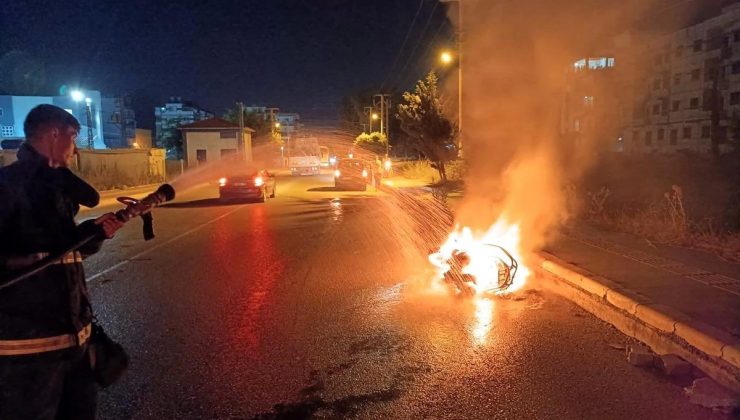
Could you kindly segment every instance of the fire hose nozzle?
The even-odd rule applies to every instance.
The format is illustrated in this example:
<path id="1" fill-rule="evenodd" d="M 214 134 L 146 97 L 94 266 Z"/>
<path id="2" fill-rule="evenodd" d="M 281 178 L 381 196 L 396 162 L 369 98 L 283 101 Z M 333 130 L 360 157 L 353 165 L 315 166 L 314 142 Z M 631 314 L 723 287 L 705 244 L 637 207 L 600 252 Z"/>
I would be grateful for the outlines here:
<path id="1" fill-rule="evenodd" d="M 127 207 L 114 213 L 118 219 L 123 222 L 127 222 L 133 218 L 141 216 L 144 222 L 144 237 L 146 241 L 154 238 L 152 222 L 151 210 L 165 202 L 170 201 L 175 198 L 176 193 L 173 187 L 168 184 L 163 184 L 154 192 L 140 200 L 129 197 L 120 197 L 116 199 Z"/>

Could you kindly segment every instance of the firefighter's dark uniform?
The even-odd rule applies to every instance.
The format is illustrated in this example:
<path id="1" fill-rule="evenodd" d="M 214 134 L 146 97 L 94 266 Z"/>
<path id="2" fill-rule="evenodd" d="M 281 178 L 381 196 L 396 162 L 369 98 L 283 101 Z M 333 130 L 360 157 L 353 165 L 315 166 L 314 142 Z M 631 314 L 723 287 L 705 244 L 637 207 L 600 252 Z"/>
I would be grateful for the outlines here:
<path id="1" fill-rule="evenodd" d="M 95 241 L 77 252 L 69 253 L 37 274 L 0 291 L 0 419 L 86 419 L 96 417 L 97 386 L 93 380 L 86 349 L 89 338 L 92 315 L 81 261 L 83 256 L 98 251 L 101 242 Z M 0 169 L 0 272 L 4 273 L 27 266 L 50 253 L 61 252 L 83 234 L 83 226 L 76 226 L 74 219 L 80 204 L 91 207 L 97 205 L 100 196 L 94 189 L 67 169 L 48 167 L 48 161 L 26 143 L 18 150 L 18 161 Z"/>

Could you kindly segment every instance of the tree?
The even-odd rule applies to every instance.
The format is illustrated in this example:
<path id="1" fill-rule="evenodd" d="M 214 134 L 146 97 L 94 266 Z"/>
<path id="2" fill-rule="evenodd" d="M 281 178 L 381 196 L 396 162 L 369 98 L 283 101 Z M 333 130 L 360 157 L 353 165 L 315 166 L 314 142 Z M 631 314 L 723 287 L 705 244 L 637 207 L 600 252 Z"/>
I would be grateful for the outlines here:
<path id="1" fill-rule="evenodd" d="M 363 149 L 370 151 L 375 154 L 380 155 L 386 154 L 388 143 L 387 137 L 383 134 L 379 132 L 373 132 L 369 134 L 364 132 L 363 132 L 354 140 L 354 145 Z"/>
<path id="2" fill-rule="evenodd" d="M 274 130 L 271 121 L 265 118 L 265 114 L 256 112 L 248 112 L 245 108 L 243 115 L 244 126 L 252 129 L 256 131 L 252 134 L 253 145 L 264 143 L 275 140 Z M 239 124 L 239 106 L 234 106 L 234 107 L 227 109 L 223 116 L 224 119 Z"/>
<path id="3" fill-rule="evenodd" d="M 397 117 L 401 123 L 401 128 L 407 135 L 409 140 L 417 150 L 423 154 L 432 162 L 432 166 L 439 171 L 440 178 L 443 182 L 447 180 L 445 163 L 457 157 L 457 150 L 454 143 L 456 134 L 456 127 L 444 114 L 438 90 L 438 78 L 434 72 L 430 72 L 424 79 L 417 82 L 414 92 L 404 92 L 403 101 L 398 107 Z"/>
<path id="4" fill-rule="evenodd" d="M 183 137 L 182 132 L 177 128 L 180 124 L 180 120 L 176 120 L 167 125 L 162 127 L 159 133 L 157 133 L 157 142 L 160 147 L 164 147 L 167 153 L 168 157 L 173 157 L 177 159 L 183 159 Z"/>

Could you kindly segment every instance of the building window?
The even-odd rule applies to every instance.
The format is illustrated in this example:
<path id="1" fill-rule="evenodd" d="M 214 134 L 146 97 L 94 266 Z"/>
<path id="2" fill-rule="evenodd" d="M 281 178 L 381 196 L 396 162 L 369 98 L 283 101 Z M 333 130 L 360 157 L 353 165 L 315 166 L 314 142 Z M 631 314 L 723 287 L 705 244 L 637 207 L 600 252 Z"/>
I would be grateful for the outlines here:
<path id="1" fill-rule="evenodd" d="M 733 32 L 733 41 L 736 42 L 740 42 L 740 30 L 737 30 Z"/>
<path id="2" fill-rule="evenodd" d="M 235 157 L 237 153 L 237 149 L 236 149 L 230 148 L 232 149 L 221 149 L 220 151 L 222 160 L 224 158 Z"/>
<path id="3" fill-rule="evenodd" d="M 594 97 L 592 96 L 584 96 L 583 101 L 584 106 L 589 107 L 593 106 L 594 102 Z"/>
<path id="4" fill-rule="evenodd" d="M 730 95 L 730 105 L 736 105 L 740 104 L 740 91 L 736 92 L 732 92 Z"/>
<path id="5" fill-rule="evenodd" d="M 198 164 L 205 164 L 207 161 L 207 151 L 204 149 L 197 149 L 196 152 L 196 159 Z"/>
<path id="6" fill-rule="evenodd" d="M 229 130 L 231 131 L 222 131 L 219 133 L 220 137 L 220 139 L 236 139 L 237 137 L 237 131 L 233 131 Z"/>
<path id="7" fill-rule="evenodd" d="M 732 72 L 733 74 L 737 74 L 740 73 L 740 61 L 735 61 L 737 62 L 733 62 L 732 67 Z"/>
<path id="8" fill-rule="evenodd" d="M 654 104 L 652 108 L 652 114 L 655 115 L 659 115 L 660 113 L 660 104 Z"/>
<path id="9" fill-rule="evenodd" d="M 581 124 L 579 119 L 575 119 L 574 122 L 574 131 L 579 132 L 580 132 L 581 128 Z"/>
<path id="10" fill-rule="evenodd" d="M 657 140 L 661 141 L 664 140 L 665 130 L 662 128 L 661 128 L 657 130 Z"/>
<path id="11" fill-rule="evenodd" d="M 699 69 L 693 69 L 691 73 L 691 80 L 694 81 L 699 80 L 701 76 L 701 70 Z"/>
<path id="12" fill-rule="evenodd" d="M 14 126 L 10 125 L 11 126 L 7 126 L 3 125 L 2 128 L 1 132 L 3 137 L 12 137 L 14 134 Z"/>
<path id="13" fill-rule="evenodd" d="M 672 103 L 672 111 L 679 111 L 680 107 L 680 100 L 674 100 Z"/>
<path id="14" fill-rule="evenodd" d="M 646 131 L 645 135 L 645 139 L 644 141 L 646 146 L 651 146 L 652 144 L 652 131 Z"/>
<path id="15" fill-rule="evenodd" d="M 699 39 L 700 40 L 695 40 L 693 44 L 693 51 L 696 52 L 702 51 L 703 44 L 703 40 Z"/>
<path id="16" fill-rule="evenodd" d="M 691 98 L 690 101 L 689 108 L 692 109 L 697 109 L 699 105 L 699 98 L 694 97 L 696 98 Z"/>
<path id="17" fill-rule="evenodd" d="M 678 137 L 678 130 L 676 129 L 671 129 L 670 134 L 670 141 L 672 145 L 675 144 L 676 144 Z"/>
<path id="18" fill-rule="evenodd" d="M 632 136 L 633 138 L 633 142 L 635 142 L 639 141 L 640 137 L 640 132 L 638 131 L 633 131 Z"/>
<path id="19" fill-rule="evenodd" d="M 671 138 L 670 141 L 670 145 L 674 146 L 677 145 L 677 138 Z"/>
<path id="20" fill-rule="evenodd" d="M 684 127 L 683 130 L 683 138 L 686 139 L 690 139 L 692 135 L 692 129 L 689 125 L 689 127 Z"/>
<path id="21" fill-rule="evenodd" d="M 702 138 L 709 138 L 711 134 L 711 127 L 709 126 L 703 126 L 702 129 Z"/>

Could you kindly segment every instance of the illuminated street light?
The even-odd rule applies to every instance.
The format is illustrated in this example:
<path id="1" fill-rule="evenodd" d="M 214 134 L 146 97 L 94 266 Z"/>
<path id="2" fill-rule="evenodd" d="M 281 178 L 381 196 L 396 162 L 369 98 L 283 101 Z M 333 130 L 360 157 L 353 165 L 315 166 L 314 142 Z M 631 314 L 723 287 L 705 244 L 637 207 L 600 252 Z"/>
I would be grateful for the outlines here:
<path id="1" fill-rule="evenodd" d="M 75 90 L 71 92 L 70 95 L 75 102 L 79 102 L 83 100 L 85 97 L 85 95 L 79 90 Z"/>
<path id="2" fill-rule="evenodd" d="M 278 122 L 275 123 L 275 128 L 280 128 L 281 126 L 282 125 Z"/>
<path id="3" fill-rule="evenodd" d="M 78 103 L 84 100 L 86 107 L 86 122 L 88 135 L 87 142 L 87 149 L 94 149 L 93 135 L 92 120 L 92 107 L 91 109 L 92 100 L 90 97 L 86 97 L 82 91 L 78 90 L 73 90 L 70 94 L 73 100 Z"/>
<path id="4" fill-rule="evenodd" d="M 379 116 L 377 113 L 373 113 L 371 116 L 372 119 L 374 120 L 378 120 Z"/>
<path id="5" fill-rule="evenodd" d="M 443 51 L 440 55 L 440 61 L 444 64 L 450 64 L 453 60 L 453 55 L 448 51 Z"/>

